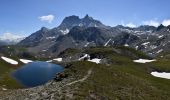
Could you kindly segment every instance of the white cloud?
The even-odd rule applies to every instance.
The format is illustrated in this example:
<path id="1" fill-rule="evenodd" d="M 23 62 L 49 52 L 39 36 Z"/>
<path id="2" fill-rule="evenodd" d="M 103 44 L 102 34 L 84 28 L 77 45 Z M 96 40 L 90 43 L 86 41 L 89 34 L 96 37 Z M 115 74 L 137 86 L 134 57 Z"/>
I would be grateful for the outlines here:
<path id="1" fill-rule="evenodd" d="M 44 21 L 50 23 L 54 20 L 55 16 L 53 15 L 45 15 L 47 16 L 43 16 L 37 17 L 42 21 Z"/>
<path id="2" fill-rule="evenodd" d="M 124 26 L 131 27 L 131 28 L 138 27 L 136 25 L 130 22 L 131 23 L 129 23 Z"/>
<path id="3" fill-rule="evenodd" d="M 3 33 L 3 34 L 0 38 L 0 40 L 9 40 L 10 41 L 23 38 L 24 36 L 14 34 L 7 32 L 8 33 Z"/>
<path id="4" fill-rule="evenodd" d="M 146 25 L 158 27 L 160 24 L 159 22 L 154 20 L 149 20 L 151 21 L 147 21 L 141 22 L 145 25 Z"/>
<path id="5" fill-rule="evenodd" d="M 166 19 L 165 20 L 164 19 L 162 23 L 165 27 L 166 26 L 170 25 L 170 19 Z"/>

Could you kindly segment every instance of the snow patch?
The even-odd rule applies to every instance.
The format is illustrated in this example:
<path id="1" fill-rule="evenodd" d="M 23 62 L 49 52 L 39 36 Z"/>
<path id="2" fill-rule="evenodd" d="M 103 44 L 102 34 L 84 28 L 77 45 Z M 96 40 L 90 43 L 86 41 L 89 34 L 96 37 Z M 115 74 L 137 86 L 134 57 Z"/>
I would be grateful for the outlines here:
<path id="1" fill-rule="evenodd" d="M 46 37 L 47 40 L 51 39 L 55 39 L 57 37 L 54 36 L 52 37 Z"/>
<path id="2" fill-rule="evenodd" d="M 104 45 L 105 46 L 109 45 L 108 44 L 111 40 L 110 38 Z"/>
<path id="3" fill-rule="evenodd" d="M 77 26 L 83 26 L 83 24 L 81 23 Z"/>
<path id="4" fill-rule="evenodd" d="M 161 49 L 156 52 L 156 53 L 160 53 L 164 50 L 162 49 Z"/>
<path id="5" fill-rule="evenodd" d="M 130 45 L 126 44 L 123 46 L 127 47 Z"/>
<path id="6" fill-rule="evenodd" d="M 138 47 L 140 46 L 136 46 L 135 49 L 138 50 Z"/>
<path id="7" fill-rule="evenodd" d="M 94 27 L 98 27 L 95 23 Z"/>
<path id="8" fill-rule="evenodd" d="M 19 59 L 22 63 L 26 64 L 34 61 L 31 60 L 23 59 Z"/>
<path id="9" fill-rule="evenodd" d="M 146 43 L 142 43 L 142 45 L 146 45 L 145 46 L 149 44 L 151 42 L 144 42 Z"/>
<path id="10" fill-rule="evenodd" d="M 170 31 L 169 29 L 168 29 L 167 30 L 169 33 Z"/>
<path id="11" fill-rule="evenodd" d="M 87 61 L 93 62 L 97 64 L 99 64 L 101 60 L 102 59 L 95 58 Z"/>
<path id="12" fill-rule="evenodd" d="M 59 31 L 63 33 L 63 35 L 67 35 L 65 34 L 69 33 L 69 29 L 64 29 L 66 30 L 61 30 Z"/>
<path id="13" fill-rule="evenodd" d="M 124 32 L 132 33 L 133 31 L 129 29 L 121 29 L 121 31 L 126 31 Z"/>
<path id="14" fill-rule="evenodd" d="M 62 60 L 62 58 L 55 58 L 57 59 L 52 59 L 59 62 L 63 61 Z"/>
<path id="15" fill-rule="evenodd" d="M 161 38 L 165 35 L 161 35 L 159 36 L 157 37 L 160 38 Z"/>
<path id="16" fill-rule="evenodd" d="M 46 49 L 45 49 L 41 51 L 43 51 L 44 52 L 48 50 Z"/>
<path id="17" fill-rule="evenodd" d="M 89 42 L 88 42 L 83 46 L 86 47 L 89 45 Z"/>
<path id="18" fill-rule="evenodd" d="M 162 72 L 151 72 L 151 76 L 152 75 L 156 77 L 168 79 L 170 79 L 170 73 Z"/>
<path id="19" fill-rule="evenodd" d="M 154 45 L 149 46 L 152 48 L 150 49 L 156 49 L 158 47 Z"/>
<path id="20" fill-rule="evenodd" d="M 1 58 L 8 63 L 15 65 L 19 64 L 18 63 L 18 62 L 12 59 L 2 56 Z"/>
<path id="21" fill-rule="evenodd" d="M 133 60 L 133 62 L 140 63 L 147 63 L 151 62 L 156 61 L 155 59 L 151 60 L 145 59 L 141 59 L 137 60 Z"/>
<path id="22" fill-rule="evenodd" d="M 86 54 L 82 57 L 78 59 L 81 60 L 82 60 L 87 57 L 87 58 L 91 57 L 87 54 Z"/>

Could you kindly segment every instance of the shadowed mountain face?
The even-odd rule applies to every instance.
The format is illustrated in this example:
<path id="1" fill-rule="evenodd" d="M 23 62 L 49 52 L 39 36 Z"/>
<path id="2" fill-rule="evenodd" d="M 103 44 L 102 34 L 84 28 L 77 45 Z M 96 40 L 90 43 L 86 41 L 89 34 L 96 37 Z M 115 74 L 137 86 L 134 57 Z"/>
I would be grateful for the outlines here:
<path id="1" fill-rule="evenodd" d="M 68 48 L 81 48 L 91 46 L 102 46 L 110 39 L 115 37 L 117 33 L 116 34 L 109 29 L 104 28 L 88 27 L 90 28 L 81 27 L 77 26 L 77 27 L 72 28 L 69 33 L 69 34 L 62 36 L 58 37 L 58 39 L 56 41 L 55 45 L 54 45 L 48 50 L 51 51 L 53 53 L 55 52 L 57 54 L 62 51 Z"/>
<path id="2" fill-rule="evenodd" d="M 146 26 L 148 25 L 138 27 L 136 28 L 125 27 L 120 25 L 113 27 L 107 26 L 87 15 L 83 18 L 79 18 L 78 16 L 72 16 L 66 17 L 59 26 L 52 29 L 48 29 L 44 27 L 43 27 L 38 31 L 34 33 L 17 44 L 19 45 L 28 47 L 31 52 L 33 51 L 44 55 L 56 55 L 60 53 L 62 51 L 68 48 L 79 48 L 95 46 L 123 45 L 135 48 L 135 49 L 143 51 L 151 55 L 156 55 L 164 51 L 168 51 L 170 35 L 170 26 L 164 27 L 166 26 L 161 25 L 157 27 L 151 26 Z"/>
<path id="3" fill-rule="evenodd" d="M 73 16 L 75 15 L 67 17 L 66 17 L 62 22 L 60 26 L 57 28 L 65 30 L 63 29 L 70 29 L 74 27 L 75 26 L 87 27 L 85 28 L 89 27 L 107 27 L 100 22 L 101 21 L 96 20 L 91 17 L 87 15 L 83 18 L 81 19 L 77 16 Z"/>
<path id="4" fill-rule="evenodd" d="M 106 26 L 99 21 L 92 18 L 87 15 L 83 18 L 82 19 L 77 16 L 73 16 L 75 15 L 67 17 L 66 17 L 59 26 L 52 29 L 48 29 L 44 27 L 43 27 L 38 31 L 32 34 L 28 37 L 19 43 L 17 44 L 20 45 L 25 46 L 33 48 L 34 51 L 37 51 L 49 48 L 50 46 L 55 44 L 55 40 L 60 36 L 68 34 L 71 29 L 76 26 L 79 26 L 87 28 L 90 27 L 95 27 L 106 28 L 110 28 Z"/>

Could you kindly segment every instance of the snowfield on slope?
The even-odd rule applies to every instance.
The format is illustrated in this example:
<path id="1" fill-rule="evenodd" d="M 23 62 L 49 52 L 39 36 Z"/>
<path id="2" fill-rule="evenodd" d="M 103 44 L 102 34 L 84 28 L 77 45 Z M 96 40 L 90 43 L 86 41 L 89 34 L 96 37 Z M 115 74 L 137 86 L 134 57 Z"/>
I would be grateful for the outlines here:
<path id="1" fill-rule="evenodd" d="M 156 61 L 155 59 L 151 60 L 145 59 L 140 59 L 136 60 L 133 60 L 133 62 L 140 63 L 147 63 L 151 62 Z"/>
<path id="2" fill-rule="evenodd" d="M 100 63 L 101 59 L 96 58 L 90 59 L 90 55 L 89 54 L 85 54 L 85 55 L 81 57 L 78 59 L 79 61 L 84 59 L 87 58 L 88 60 L 86 61 L 92 62 L 98 64 Z"/>
<path id="3" fill-rule="evenodd" d="M 151 72 L 151 76 L 152 75 L 156 77 L 168 79 L 170 79 L 170 73 L 162 72 Z"/>
<path id="4" fill-rule="evenodd" d="M 12 59 L 2 56 L 1 58 L 8 63 L 15 65 L 19 64 L 18 63 L 18 62 Z"/>
<path id="5" fill-rule="evenodd" d="M 59 62 L 63 61 L 62 60 L 62 58 L 55 58 L 57 59 L 52 59 Z"/>
<path id="6" fill-rule="evenodd" d="M 97 64 L 99 64 L 101 60 L 102 59 L 95 58 L 87 61 L 93 62 Z"/>
<path id="7" fill-rule="evenodd" d="M 81 60 L 82 60 L 86 58 L 90 58 L 91 57 L 87 54 L 86 54 L 82 57 L 78 59 Z"/>
<path id="8" fill-rule="evenodd" d="M 89 45 L 89 42 L 88 42 L 83 46 L 86 47 Z"/>
<path id="9" fill-rule="evenodd" d="M 22 63 L 26 64 L 34 61 L 31 60 L 23 59 L 19 59 Z"/>
<path id="10" fill-rule="evenodd" d="M 108 44 L 111 40 L 110 38 L 104 45 L 105 46 L 109 45 Z"/>
<path id="11" fill-rule="evenodd" d="M 123 45 L 126 47 L 129 47 L 129 45 L 127 44 Z"/>

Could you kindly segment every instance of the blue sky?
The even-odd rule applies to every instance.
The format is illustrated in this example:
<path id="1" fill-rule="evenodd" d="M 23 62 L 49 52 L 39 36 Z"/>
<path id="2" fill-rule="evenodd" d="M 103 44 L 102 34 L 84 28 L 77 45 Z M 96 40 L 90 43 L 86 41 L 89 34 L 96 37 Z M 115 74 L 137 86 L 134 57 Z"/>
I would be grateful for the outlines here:
<path id="1" fill-rule="evenodd" d="M 88 14 L 94 18 L 99 20 L 105 24 L 107 25 L 114 26 L 120 24 L 133 27 L 136 26 L 144 24 L 154 25 L 156 26 L 161 23 L 168 24 L 170 23 L 170 12 L 169 14 L 170 9 L 169 4 L 170 4 L 170 0 L 0 0 L 0 36 L 1 36 L 5 33 L 9 33 L 17 35 L 28 35 L 38 30 L 43 26 L 50 28 L 52 28 L 58 26 L 64 18 L 64 17 L 72 15 L 77 15 L 81 17 L 83 17 L 87 14 Z"/>

